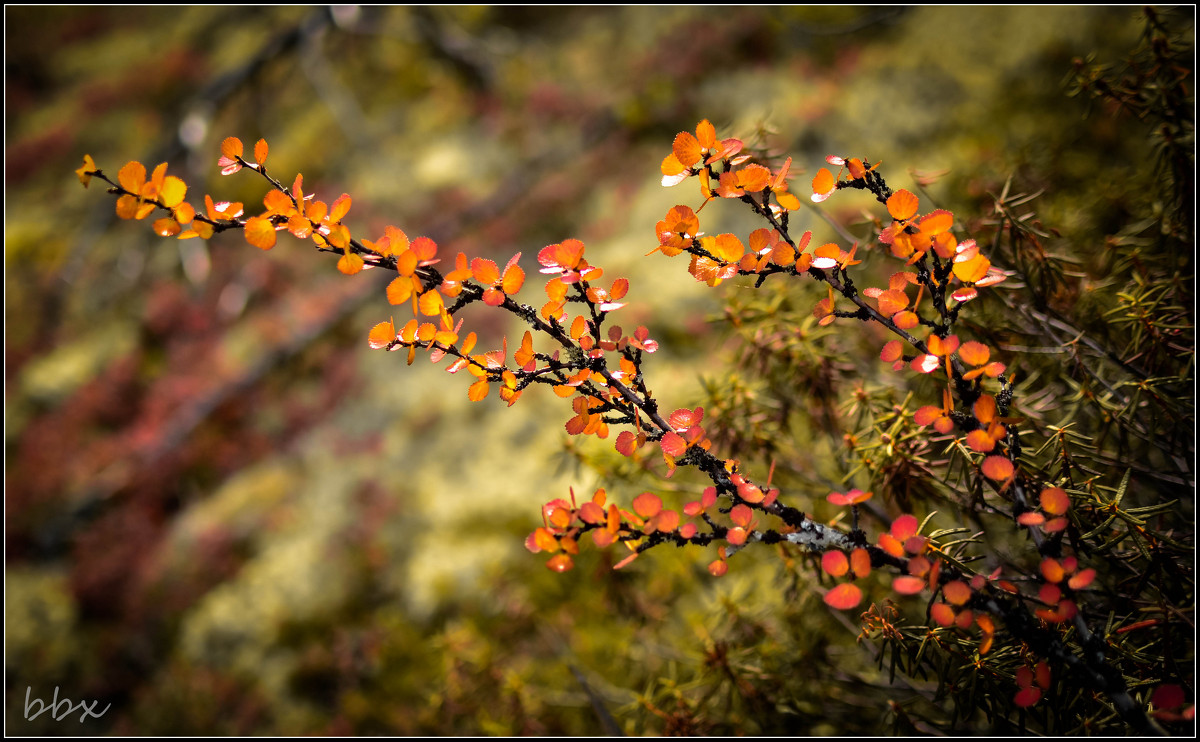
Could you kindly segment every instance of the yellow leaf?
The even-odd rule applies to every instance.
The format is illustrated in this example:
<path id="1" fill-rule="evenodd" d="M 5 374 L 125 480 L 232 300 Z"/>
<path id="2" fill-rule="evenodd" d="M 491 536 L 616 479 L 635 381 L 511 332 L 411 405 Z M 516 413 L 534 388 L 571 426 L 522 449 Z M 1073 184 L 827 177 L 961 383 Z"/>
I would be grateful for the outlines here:
<path id="1" fill-rule="evenodd" d="M 75 172 L 81 183 L 86 188 L 89 184 L 92 176 L 91 173 L 99 171 L 90 155 L 85 154 L 84 158 L 83 165 L 75 171 Z"/>
<path id="2" fill-rule="evenodd" d="M 187 190 L 187 186 L 185 182 L 179 178 L 174 176 L 167 176 L 159 193 L 159 200 L 168 208 L 173 208 L 179 205 L 183 200 Z"/>

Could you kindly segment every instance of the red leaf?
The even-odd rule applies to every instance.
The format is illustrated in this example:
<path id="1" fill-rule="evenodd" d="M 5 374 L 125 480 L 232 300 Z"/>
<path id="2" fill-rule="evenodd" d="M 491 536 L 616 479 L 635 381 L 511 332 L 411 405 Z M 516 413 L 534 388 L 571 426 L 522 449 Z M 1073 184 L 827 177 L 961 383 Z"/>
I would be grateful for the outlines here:
<path id="1" fill-rule="evenodd" d="M 858 587 L 852 584 L 847 583 L 838 586 L 826 593 L 824 600 L 825 603 L 833 608 L 840 610 L 848 610 L 858 606 L 862 599 L 862 592 Z"/>
<path id="2" fill-rule="evenodd" d="M 662 500 L 657 496 L 651 493 L 647 492 L 640 495 L 634 499 L 632 505 L 635 512 L 642 518 L 650 518 L 661 512 L 663 505 Z"/>
<path id="3" fill-rule="evenodd" d="M 918 577 L 910 576 L 901 576 L 894 579 L 892 583 L 892 587 L 894 591 L 902 595 L 914 595 L 922 592 L 926 584 L 925 580 Z"/>
<path id="4" fill-rule="evenodd" d="M 846 574 L 849 569 L 849 562 L 845 554 L 839 550 L 831 550 L 826 552 L 822 556 L 822 569 L 827 573 L 835 577 L 840 577 Z"/>

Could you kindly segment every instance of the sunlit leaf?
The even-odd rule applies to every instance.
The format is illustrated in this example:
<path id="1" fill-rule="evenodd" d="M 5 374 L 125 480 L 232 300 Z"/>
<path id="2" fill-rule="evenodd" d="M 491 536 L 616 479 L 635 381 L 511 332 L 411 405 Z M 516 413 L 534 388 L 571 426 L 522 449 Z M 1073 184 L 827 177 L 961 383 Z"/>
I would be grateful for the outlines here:
<path id="1" fill-rule="evenodd" d="M 826 168 L 820 168 L 812 181 L 812 189 L 815 195 L 823 196 L 832 192 L 836 184 L 836 180 L 831 171 Z"/>
<path id="2" fill-rule="evenodd" d="M 369 346 L 373 349 L 379 349 L 385 347 L 396 339 L 397 335 L 394 326 L 393 322 L 389 320 L 375 325 L 371 330 L 368 337 Z"/>
<path id="3" fill-rule="evenodd" d="M 263 217 L 252 217 L 246 221 L 244 229 L 246 239 L 251 244 L 264 250 L 272 249 L 276 242 L 276 231 L 270 219 Z"/>
<path id="4" fill-rule="evenodd" d="M 887 208 L 890 215 L 895 219 L 901 221 L 908 220 L 916 214 L 918 208 L 919 202 L 918 198 L 913 194 L 907 190 L 901 189 L 890 196 L 887 201 Z"/>

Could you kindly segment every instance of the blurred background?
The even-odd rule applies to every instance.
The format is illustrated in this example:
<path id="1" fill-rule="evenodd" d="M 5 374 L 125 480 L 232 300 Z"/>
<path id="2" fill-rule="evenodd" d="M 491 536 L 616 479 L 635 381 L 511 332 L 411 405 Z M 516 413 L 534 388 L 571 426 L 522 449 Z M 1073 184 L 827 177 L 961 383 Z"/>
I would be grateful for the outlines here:
<path id="1" fill-rule="evenodd" d="M 623 504 L 647 485 L 600 480 L 590 463 L 612 449 L 567 439 L 568 405 L 534 388 L 511 410 L 495 397 L 470 404 L 464 379 L 366 347 L 367 329 L 392 315 L 376 272 L 343 277 L 330 258 L 287 236 L 265 254 L 232 233 L 205 242 L 158 239 L 145 222 L 119 222 L 99 180 L 83 190 L 73 172 L 88 153 L 110 177 L 128 160 L 169 167 L 189 184 L 188 198 L 261 202 L 263 183 L 250 172 L 222 178 L 216 163 L 224 136 L 269 140 L 271 173 L 329 202 L 345 191 L 354 197 L 348 222 L 356 236 L 378 237 L 387 223 L 437 240 L 443 258 L 461 251 L 501 262 L 522 251 L 530 303 L 541 302 L 534 259 L 540 247 L 574 236 L 588 244 L 588 259 L 633 284 L 620 323 L 647 325 L 664 350 L 649 359 L 650 384 L 668 409 L 700 404 L 704 375 L 723 367 L 722 294 L 694 283 L 682 264 L 655 254 L 654 224 L 674 204 L 700 205 L 694 182 L 664 190 L 658 168 L 676 133 L 704 119 L 773 157 L 793 156 L 793 190 L 802 196 L 828 153 L 883 159 L 893 188 L 935 172 L 945 204 L 999 190 L 1011 174 L 1049 192 L 1038 212 L 1062 230 L 1081 230 L 1106 216 L 1105 194 L 1139 165 L 1136 134 L 1071 90 L 1072 60 L 1121 60 L 1143 32 L 1138 9 L 1110 7 L 900 8 L 486 8 L 64 8 L 6 8 L 5 427 L 6 731 L 10 734 L 356 734 L 861 733 L 877 729 L 889 712 L 877 692 L 904 693 L 854 640 L 858 627 L 827 611 L 807 577 L 749 549 L 718 582 L 703 569 L 713 555 L 655 550 L 617 574 L 610 555 L 586 549 L 573 572 L 556 576 L 521 546 L 547 500 L 604 486 Z M 100 719 L 24 719 L 26 692 L 45 700 L 58 696 L 112 705 Z M 703 215 L 725 232 L 757 227 L 736 209 L 714 203 Z M 478 312 L 466 320 L 490 349 L 511 329 Z M 867 203 L 848 196 L 834 215 L 852 219 Z M 820 231 L 823 223 L 806 210 L 798 224 Z"/>

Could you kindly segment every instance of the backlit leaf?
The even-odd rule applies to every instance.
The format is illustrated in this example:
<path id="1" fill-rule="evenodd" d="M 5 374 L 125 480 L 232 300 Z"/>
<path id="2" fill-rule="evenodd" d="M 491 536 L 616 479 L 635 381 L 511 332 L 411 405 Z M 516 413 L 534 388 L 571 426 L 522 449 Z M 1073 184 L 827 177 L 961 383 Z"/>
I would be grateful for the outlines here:
<path id="1" fill-rule="evenodd" d="M 688 132 L 680 132 L 676 137 L 673 144 L 672 151 L 676 159 L 685 167 L 689 167 L 698 162 L 701 158 L 701 145 L 694 135 Z"/>
<path id="2" fill-rule="evenodd" d="M 919 201 L 917 197 L 907 190 L 902 189 L 892 194 L 887 201 L 887 208 L 889 213 L 894 219 L 902 221 L 907 220 L 914 216 L 918 210 Z"/>
<path id="3" fill-rule="evenodd" d="M 244 229 L 246 238 L 249 243 L 264 250 L 272 249 L 276 242 L 276 231 L 269 218 L 259 217 L 252 217 L 246 221 Z"/>
<path id="4" fill-rule="evenodd" d="M 812 188 L 815 195 L 826 195 L 833 191 L 837 181 L 831 171 L 826 168 L 820 168 L 812 181 Z"/>
<path id="5" fill-rule="evenodd" d="M 239 138 L 235 137 L 228 137 L 222 141 L 221 148 L 222 155 L 232 160 L 242 156 L 243 152 L 243 144 Z"/>
<path id="6" fill-rule="evenodd" d="M 338 270 L 344 274 L 349 275 L 353 275 L 361 271 L 364 266 L 364 262 L 361 256 L 356 253 L 347 251 L 339 260 L 337 264 Z"/>
<path id="7" fill-rule="evenodd" d="M 371 330 L 368 337 L 369 346 L 373 349 L 379 349 L 385 347 L 397 337 L 393 322 L 389 320 L 375 325 Z"/>

